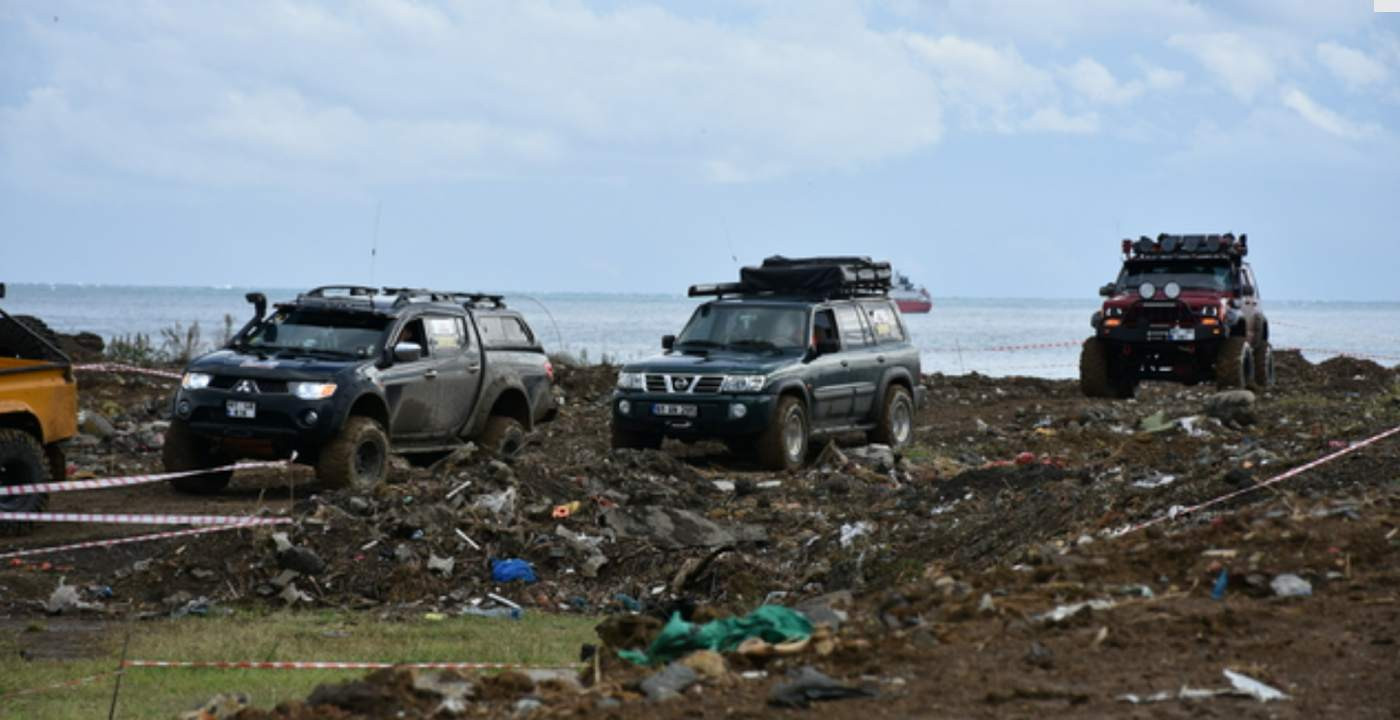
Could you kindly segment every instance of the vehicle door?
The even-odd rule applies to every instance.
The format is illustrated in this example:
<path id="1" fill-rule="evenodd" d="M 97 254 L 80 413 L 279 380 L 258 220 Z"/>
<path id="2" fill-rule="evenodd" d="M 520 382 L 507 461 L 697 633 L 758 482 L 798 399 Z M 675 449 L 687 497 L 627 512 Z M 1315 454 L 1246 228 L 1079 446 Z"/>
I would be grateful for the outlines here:
<path id="1" fill-rule="evenodd" d="M 435 381 L 438 373 L 428 344 L 423 317 L 411 317 L 403 320 L 392 330 L 388 347 L 391 365 L 380 373 L 390 414 L 390 435 L 394 440 L 423 438 L 431 434 L 434 426 L 435 396 L 439 387 Z M 394 348 L 403 342 L 421 347 L 422 357 L 413 361 L 400 361 L 394 355 Z"/>
<path id="2" fill-rule="evenodd" d="M 1247 324 L 1248 336 L 1251 340 L 1257 339 L 1262 331 L 1258 310 L 1260 302 L 1260 290 L 1250 265 L 1244 263 L 1241 267 L 1242 293 L 1243 297 L 1241 301 Z"/>
<path id="3" fill-rule="evenodd" d="M 429 385 L 436 384 L 434 418 L 432 424 L 433 434 L 438 437 L 451 437 L 468 419 L 476 399 L 481 379 L 482 362 L 480 350 L 472 341 L 463 317 L 444 314 L 427 314 L 423 319 L 433 368 L 428 372 Z"/>
<path id="4" fill-rule="evenodd" d="M 874 402 L 881 371 L 877 364 L 875 340 L 864 308 L 853 302 L 849 302 L 836 306 L 836 319 L 842 333 L 843 348 L 849 368 L 852 391 L 852 406 L 849 418 L 852 422 L 869 418 Z"/>
<path id="5" fill-rule="evenodd" d="M 836 340 L 838 350 L 834 352 L 817 355 L 808 365 L 808 388 L 813 404 L 811 416 L 814 426 L 827 426 L 841 424 L 850 416 L 853 400 L 849 362 L 841 342 L 841 332 L 837 324 L 835 312 L 832 308 L 820 308 L 814 313 L 813 326 L 814 338 L 819 348 L 825 339 Z"/>
<path id="6" fill-rule="evenodd" d="M 886 373 L 895 365 L 907 364 L 916 354 L 907 342 L 907 334 L 900 315 L 893 303 L 887 300 L 861 301 L 861 307 L 873 338 L 873 344 L 866 356 L 865 368 L 869 381 L 873 384 L 870 404 L 866 409 L 866 413 L 878 413 L 883 411 L 884 398 L 878 395 Z M 917 376 L 918 368 L 910 368 L 912 375 Z"/>

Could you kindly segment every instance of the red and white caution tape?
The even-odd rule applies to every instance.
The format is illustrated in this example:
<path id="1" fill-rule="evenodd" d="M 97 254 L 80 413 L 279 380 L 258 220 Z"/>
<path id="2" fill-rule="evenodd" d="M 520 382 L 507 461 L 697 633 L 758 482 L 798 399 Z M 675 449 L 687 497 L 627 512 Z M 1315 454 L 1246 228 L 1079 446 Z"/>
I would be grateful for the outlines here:
<path id="1" fill-rule="evenodd" d="M 155 525 L 275 525 L 293 522 L 290 518 L 280 517 L 218 516 L 154 514 L 120 514 L 52 513 L 19 512 L 0 512 L 0 521 L 126 524 Z"/>
<path id="2" fill-rule="evenodd" d="M 1015 352 L 1048 349 L 1071 348 L 1077 348 L 1082 346 L 1084 340 L 1070 340 L 1066 341 L 1031 344 L 995 346 L 990 347 L 954 348 L 926 348 L 923 352 L 962 353 L 995 352 Z"/>
<path id="3" fill-rule="evenodd" d="M 238 463 L 212 468 L 196 470 L 113 478 L 93 479 L 21 485 L 12 485 L 0 486 L 0 497 L 41 493 L 52 493 L 138 485 L 158 482 L 176 478 L 194 476 L 209 473 L 249 469 L 283 467 L 289 464 L 288 460 Z"/>
<path id="4" fill-rule="evenodd" d="M 510 663 L 442 662 L 396 663 L 349 661 L 182 661 L 125 660 L 122 667 L 139 668 L 248 669 L 285 670 L 360 670 L 394 668 L 417 669 L 491 670 L 504 669 L 576 669 L 580 664 L 552 665 L 537 665 Z"/>
<path id="5" fill-rule="evenodd" d="M 117 363 L 74 364 L 73 369 L 82 372 L 111 372 L 144 375 L 166 379 L 178 380 L 182 379 L 182 374 L 178 373 Z"/>
<path id="6" fill-rule="evenodd" d="M 230 525 L 213 525 L 173 531 L 169 531 L 140 535 L 82 542 L 59 546 L 24 549 L 0 554 L 0 560 L 21 557 L 50 554 L 86 549 L 181 537 L 191 536 L 244 528 L 260 527 L 262 523 L 256 524 L 249 523 Z"/>
<path id="7" fill-rule="evenodd" d="M 1400 426 L 1391 429 L 1361 441 L 1351 444 L 1347 447 L 1258 483 L 1192 506 L 1174 506 L 1165 514 L 1139 524 L 1126 527 L 1112 533 L 1113 538 L 1141 530 L 1151 526 L 1177 519 L 1230 500 L 1243 495 L 1295 477 L 1337 459 L 1358 451 L 1385 439 L 1400 433 Z"/>
<path id="8" fill-rule="evenodd" d="M 0 701 L 22 696 L 69 688 L 92 683 L 107 678 L 120 674 L 119 670 L 104 673 L 29 689 L 17 691 L 0 696 Z"/>

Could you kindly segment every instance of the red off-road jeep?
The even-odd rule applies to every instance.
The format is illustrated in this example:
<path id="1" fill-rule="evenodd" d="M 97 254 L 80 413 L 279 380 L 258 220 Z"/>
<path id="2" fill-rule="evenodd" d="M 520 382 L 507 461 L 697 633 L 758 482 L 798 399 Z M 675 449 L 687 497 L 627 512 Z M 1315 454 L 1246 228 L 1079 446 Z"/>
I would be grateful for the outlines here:
<path id="1" fill-rule="evenodd" d="M 1194 384 L 1211 378 L 1222 388 L 1265 387 L 1274 383 L 1274 369 L 1269 340 L 1269 325 L 1260 303 L 1259 289 L 1250 265 L 1243 261 L 1248 251 L 1247 236 L 1221 235 L 1160 235 L 1155 239 L 1123 240 L 1124 264 L 1117 280 L 1099 289 L 1105 304 L 1090 320 L 1096 334 L 1084 342 L 1080 362 L 1080 385 L 1086 397 L 1131 397 L 1140 381 L 1150 379 Z"/>

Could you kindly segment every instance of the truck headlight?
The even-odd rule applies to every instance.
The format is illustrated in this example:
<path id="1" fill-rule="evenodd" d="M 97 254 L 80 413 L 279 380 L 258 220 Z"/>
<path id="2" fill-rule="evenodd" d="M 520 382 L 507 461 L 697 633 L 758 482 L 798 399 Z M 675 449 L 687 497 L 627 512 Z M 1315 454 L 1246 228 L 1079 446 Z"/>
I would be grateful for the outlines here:
<path id="1" fill-rule="evenodd" d="M 182 376 L 181 383 L 182 389 L 189 390 L 201 389 L 207 387 L 212 379 L 212 375 L 207 373 L 193 372 L 187 372 Z"/>
<path id="2" fill-rule="evenodd" d="M 288 386 L 289 391 L 299 398 L 305 400 L 317 400 L 331 397 L 337 389 L 337 385 L 333 383 L 301 382 L 290 382 Z"/>
<path id="3" fill-rule="evenodd" d="M 722 392 L 730 393 L 757 392 L 761 391 L 766 383 L 766 376 L 760 375 L 729 375 L 724 378 L 720 390 Z"/>
<path id="4" fill-rule="evenodd" d="M 645 377 L 643 373 L 623 371 L 618 374 L 617 387 L 624 390 L 645 390 Z"/>

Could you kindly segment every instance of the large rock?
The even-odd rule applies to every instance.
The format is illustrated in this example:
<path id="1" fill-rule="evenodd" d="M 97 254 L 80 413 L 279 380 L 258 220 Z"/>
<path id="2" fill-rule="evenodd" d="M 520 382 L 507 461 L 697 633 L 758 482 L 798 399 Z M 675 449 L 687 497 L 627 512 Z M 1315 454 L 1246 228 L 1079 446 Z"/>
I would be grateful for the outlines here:
<path id="1" fill-rule="evenodd" d="M 1258 420 L 1255 414 L 1256 398 L 1254 393 L 1248 390 L 1231 390 L 1210 395 L 1205 399 L 1204 408 L 1205 414 L 1218 419 L 1228 425 L 1250 425 Z"/>

